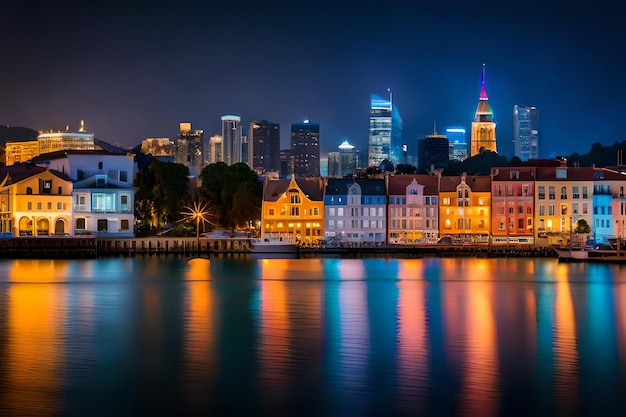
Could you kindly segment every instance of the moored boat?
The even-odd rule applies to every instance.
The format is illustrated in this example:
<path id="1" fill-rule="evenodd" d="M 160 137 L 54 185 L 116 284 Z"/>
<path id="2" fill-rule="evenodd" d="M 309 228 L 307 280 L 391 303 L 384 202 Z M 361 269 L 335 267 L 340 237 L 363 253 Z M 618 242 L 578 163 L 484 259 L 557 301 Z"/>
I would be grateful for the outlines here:
<path id="1" fill-rule="evenodd" d="M 286 238 L 257 238 L 253 239 L 250 239 L 250 251 L 258 253 L 296 253 L 298 250 L 298 245 Z"/>

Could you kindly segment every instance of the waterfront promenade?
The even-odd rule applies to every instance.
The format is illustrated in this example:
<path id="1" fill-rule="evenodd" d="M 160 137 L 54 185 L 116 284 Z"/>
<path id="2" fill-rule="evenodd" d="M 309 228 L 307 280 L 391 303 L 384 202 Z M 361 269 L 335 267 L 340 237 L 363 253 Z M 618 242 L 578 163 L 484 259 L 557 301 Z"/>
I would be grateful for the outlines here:
<path id="1" fill-rule="evenodd" d="M 217 239 L 189 237 L 169 237 L 159 236 L 116 238 L 98 238 L 91 236 L 46 236 L 44 237 L 19 237 L 0 239 L 0 258 L 18 259 L 23 258 L 91 258 L 115 256 L 156 255 L 176 255 L 187 256 L 217 254 L 243 254 L 250 253 L 249 238 L 233 239 Z M 556 257 L 555 249 L 548 247 L 488 245 L 486 244 L 452 245 L 430 244 L 426 245 L 395 245 L 320 247 L 299 247 L 300 257 L 331 256 L 355 257 L 365 255 L 372 256 L 433 257 L 451 257 L 464 256 L 487 257 Z"/>

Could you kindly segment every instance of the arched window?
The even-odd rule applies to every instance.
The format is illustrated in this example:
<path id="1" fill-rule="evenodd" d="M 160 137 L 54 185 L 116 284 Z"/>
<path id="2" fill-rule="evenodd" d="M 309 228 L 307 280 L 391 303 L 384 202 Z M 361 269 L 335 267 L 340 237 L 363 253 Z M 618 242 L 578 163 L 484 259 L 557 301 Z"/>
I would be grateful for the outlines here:
<path id="1" fill-rule="evenodd" d="M 28 195 L 32 195 L 32 187 L 27 187 L 26 190 L 26 194 Z"/>

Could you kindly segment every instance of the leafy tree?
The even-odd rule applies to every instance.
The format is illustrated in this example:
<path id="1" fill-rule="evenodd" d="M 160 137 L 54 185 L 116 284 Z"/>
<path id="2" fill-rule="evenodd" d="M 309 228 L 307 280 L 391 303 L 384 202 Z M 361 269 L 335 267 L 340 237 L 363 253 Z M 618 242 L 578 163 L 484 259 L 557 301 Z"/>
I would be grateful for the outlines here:
<path id="1" fill-rule="evenodd" d="M 577 220 L 576 225 L 574 232 L 580 234 L 586 234 L 590 233 L 591 229 L 586 219 L 582 218 L 581 218 Z"/>
<path id="2" fill-rule="evenodd" d="M 394 166 L 392 162 L 387 159 L 383 159 L 379 165 L 379 168 L 381 172 L 393 172 L 394 170 Z"/>
<path id="3" fill-rule="evenodd" d="M 146 223 L 159 225 L 169 222 L 174 222 L 178 219 L 181 208 L 189 198 L 188 192 L 189 188 L 188 178 L 189 170 L 185 165 L 169 162 L 164 162 L 154 159 L 147 168 L 139 172 L 135 181 L 138 190 L 135 197 L 135 208 L 137 218 Z"/>
<path id="4" fill-rule="evenodd" d="M 211 164 L 204 168 L 201 174 L 202 184 L 202 192 L 212 203 L 216 211 L 216 221 L 224 227 L 233 227 L 243 226 L 249 222 L 259 219 L 262 195 L 262 187 L 255 172 L 244 163 L 237 163 L 230 166 L 224 163 Z"/>

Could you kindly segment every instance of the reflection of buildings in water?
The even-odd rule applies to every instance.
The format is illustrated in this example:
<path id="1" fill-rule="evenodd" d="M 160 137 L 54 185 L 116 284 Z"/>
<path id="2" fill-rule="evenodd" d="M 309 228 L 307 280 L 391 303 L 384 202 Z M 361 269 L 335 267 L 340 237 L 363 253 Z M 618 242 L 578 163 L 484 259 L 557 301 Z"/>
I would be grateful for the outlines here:
<path id="1" fill-rule="evenodd" d="M 398 397 L 400 401 L 400 406 L 409 410 L 423 409 L 423 403 L 429 394 L 426 389 L 429 385 L 429 342 L 426 325 L 427 321 L 426 311 L 425 283 L 422 277 L 422 271 L 424 267 L 422 260 L 403 260 L 399 265 L 398 277 L 400 278 L 399 286 L 398 315 L 398 352 L 397 363 Z"/>
<path id="2" fill-rule="evenodd" d="M 466 415 L 496 416 L 499 408 L 499 374 L 497 332 L 495 318 L 493 273 L 488 259 L 482 264 L 474 262 L 463 282 L 452 282 L 446 283 L 443 299 L 448 355 L 452 359 L 456 358 L 460 363 L 454 364 L 460 373 L 461 382 L 459 404 L 459 409 Z M 459 263 L 455 260 L 442 260 L 442 267 L 457 270 Z M 447 276 L 454 276 L 453 270 L 443 273 Z"/>
<path id="3" fill-rule="evenodd" d="M 184 314 L 183 347 L 182 374 L 187 383 L 188 389 L 183 392 L 186 404 L 193 404 L 195 409 L 206 408 L 211 403 L 213 390 L 209 389 L 215 382 L 218 367 L 216 349 L 216 324 L 214 300 L 214 296 L 209 278 L 210 260 L 198 258 L 189 262 L 190 267 L 185 277 L 187 282 L 183 305 L 186 309 Z"/>
<path id="4" fill-rule="evenodd" d="M 35 415 L 53 413 L 60 409 L 58 393 L 61 388 L 61 372 L 65 364 L 60 362 L 65 356 L 63 341 L 67 339 L 67 290 L 65 286 L 40 284 L 60 282 L 65 275 L 68 263 L 50 260 L 17 260 L 12 262 L 8 278 L 11 283 L 8 288 L 7 307 L 6 311 L 8 316 L 5 365 L 6 373 L 0 377 L 5 388 L 10 386 L 9 390 L 2 389 L 3 404 L 17 407 L 23 414 L 26 408 Z M 90 298 L 79 299 L 79 306 L 89 308 Z"/>
<path id="5" fill-rule="evenodd" d="M 556 404 L 561 415 L 575 415 L 578 401 L 578 387 L 579 359 L 577 341 L 576 320 L 569 281 L 569 275 L 566 269 L 559 269 L 555 277 L 557 281 L 556 286 L 553 327 L 554 383 L 554 389 Z"/>

